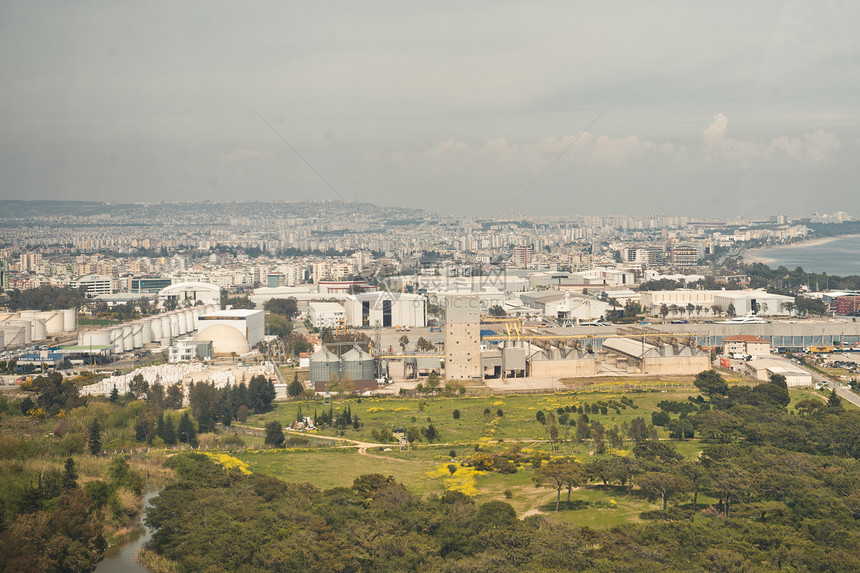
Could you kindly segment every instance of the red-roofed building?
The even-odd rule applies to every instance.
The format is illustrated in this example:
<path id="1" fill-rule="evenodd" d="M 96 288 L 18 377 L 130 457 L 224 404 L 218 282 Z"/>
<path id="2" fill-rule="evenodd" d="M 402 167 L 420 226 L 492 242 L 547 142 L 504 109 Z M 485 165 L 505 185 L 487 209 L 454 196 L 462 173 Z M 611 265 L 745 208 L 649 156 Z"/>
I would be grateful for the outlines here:
<path id="1" fill-rule="evenodd" d="M 765 356 L 771 354 L 771 345 L 766 339 L 752 335 L 736 335 L 723 338 L 723 355 L 727 356 L 731 356 L 735 354 L 740 354 L 752 356 Z"/>

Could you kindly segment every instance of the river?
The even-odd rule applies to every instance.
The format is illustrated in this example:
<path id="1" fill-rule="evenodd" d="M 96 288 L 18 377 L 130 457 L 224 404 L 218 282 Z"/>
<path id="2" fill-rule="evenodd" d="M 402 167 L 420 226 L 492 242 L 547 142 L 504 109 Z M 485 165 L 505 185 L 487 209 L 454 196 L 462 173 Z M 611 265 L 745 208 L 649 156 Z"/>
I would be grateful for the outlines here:
<path id="1" fill-rule="evenodd" d="M 98 563 L 94 573 L 151 573 L 148 569 L 138 564 L 136 559 L 138 551 L 151 537 L 150 530 L 142 523 L 146 513 L 146 507 L 150 500 L 158 495 L 159 491 L 148 491 L 144 499 L 144 510 L 141 514 L 140 519 L 141 530 L 130 537 L 126 543 L 108 548 L 105 552 L 103 560 Z"/>

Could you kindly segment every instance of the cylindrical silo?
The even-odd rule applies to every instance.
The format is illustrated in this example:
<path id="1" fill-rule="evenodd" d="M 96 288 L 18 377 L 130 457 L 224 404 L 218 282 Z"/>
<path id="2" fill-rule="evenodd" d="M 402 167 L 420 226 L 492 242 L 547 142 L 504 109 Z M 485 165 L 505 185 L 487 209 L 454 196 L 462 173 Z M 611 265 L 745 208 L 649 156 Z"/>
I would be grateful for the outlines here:
<path id="1" fill-rule="evenodd" d="M 46 326 L 45 319 L 34 317 L 30 319 L 31 325 L 31 340 L 35 341 L 39 341 L 47 338 Z"/>
<path id="2" fill-rule="evenodd" d="M 72 332 L 77 329 L 76 310 L 73 308 L 63 310 L 64 324 L 62 329 L 66 332 Z"/>
<path id="3" fill-rule="evenodd" d="M 361 381 L 372 380 L 376 378 L 375 365 L 374 361 L 371 355 L 357 348 L 353 348 L 342 356 L 342 375 L 354 381 Z"/>
<path id="4" fill-rule="evenodd" d="M 150 322 L 150 327 L 152 342 L 161 342 L 163 336 L 162 325 L 160 317 L 153 317 Z"/>
<path id="5" fill-rule="evenodd" d="M 131 325 L 132 329 L 132 343 L 134 349 L 139 349 L 143 347 L 143 332 L 142 334 L 143 327 L 141 323 L 134 323 Z"/>
<path id="6" fill-rule="evenodd" d="M 133 336 L 133 329 L 131 325 L 124 325 L 122 329 L 122 342 L 123 352 L 129 352 L 134 349 Z"/>
<path id="7" fill-rule="evenodd" d="M 334 373 L 339 379 L 340 375 L 341 364 L 340 360 L 336 355 L 324 348 L 310 356 L 309 373 L 311 383 L 320 382 L 328 382 Z"/>
<path id="8" fill-rule="evenodd" d="M 145 319 L 141 321 L 143 343 L 144 345 L 149 344 L 153 342 L 152 333 L 152 326 L 151 328 L 152 320 L 150 319 Z"/>
<path id="9" fill-rule="evenodd" d="M 173 336 L 176 337 L 186 333 L 182 332 L 180 328 L 179 319 L 176 313 L 170 313 L 169 318 L 171 325 L 171 331 Z"/>
<path id="10" fill-rule="evenodd" d="M 111 344 L 110 333 L 108 330 L 96 330 L 92 331 L 83 332 L 79 338 L 79 346 L 89 346 L 96 347 L 107 346 Z"/>
<path id="11" fill-rule="evenodd" d="M 117 326 L 109 329 L 109 344 L 113 345 L 112 354 L 119 354 L 123 352 L 123 347 L 122 336 L 123 330 L 121 326 Z"/>
<path id="12" fill-rule="evenodd" d="M 172 331 L 171 325 L 171 321 L 168 315 L 163 315 L 160 317 L 162 332 L 162 343 L 168 342 L 174 335 Z"/>
<path id="13" fill-rule="evenodd" d="M 193 312 L 189 309 L 182 312 L 184 313 L 187 331 L 187 332 L 191 332 L 195 330 L 195 324 Z"/>
<path id="14" fill-rule="evenodd" d="M 63 311 L 46 311 L 38 314 L 36 318 L 45 319 L 45 324 L 46 334 L 49 336 L 59 336 L 63 334 L 64 330 L 64 318 Z"/>
<path id="15" fill-rule="evenodd" d="M 176 316 L 179 320 L 179 334 L 186 334 L 188 331 L 188 318 L 185 314 L 185 311 L 180 311 L 176 312 Z"/>

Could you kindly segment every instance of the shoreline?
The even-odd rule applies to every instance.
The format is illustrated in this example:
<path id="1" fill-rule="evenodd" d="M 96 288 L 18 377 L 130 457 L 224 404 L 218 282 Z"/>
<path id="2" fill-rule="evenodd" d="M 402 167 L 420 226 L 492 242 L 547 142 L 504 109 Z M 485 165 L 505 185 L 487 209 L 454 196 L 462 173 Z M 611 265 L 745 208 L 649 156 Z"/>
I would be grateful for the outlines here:
<path id="1" fill-rule="evenodd" d="M 751 263 L 760 263 L 770 265 L 778 261 L 778 259 L 767 257 L 766 253 L 770 251 L 786 249 L 790 249 L 822 246 L 841 239 L 860 237 L 860 234 L 849 234 L 829 237 L 824 237 L 782 245 L 769 246 L 752 249 L 745 251 L 743 255 L 744 262 Z"/>

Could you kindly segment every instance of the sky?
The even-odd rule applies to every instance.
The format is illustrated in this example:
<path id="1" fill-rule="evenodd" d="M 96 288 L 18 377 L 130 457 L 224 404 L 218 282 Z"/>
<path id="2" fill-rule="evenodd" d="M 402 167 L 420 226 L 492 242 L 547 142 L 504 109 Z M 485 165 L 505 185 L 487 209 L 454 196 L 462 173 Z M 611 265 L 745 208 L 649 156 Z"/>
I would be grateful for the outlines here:
<path id="1" fill-rule="evenodd" d="M 0 199 L 67 199 L 123 202 L 341 199 L 475 216 L 524 215 L 663 214 L 721 218 L 843 211 L 860 216 L 860 17 L 860 3 L 848 1 L 596 2 L 456 2 L 350 1 L 52 2 L 11 0 L 0 6 Z"/>

